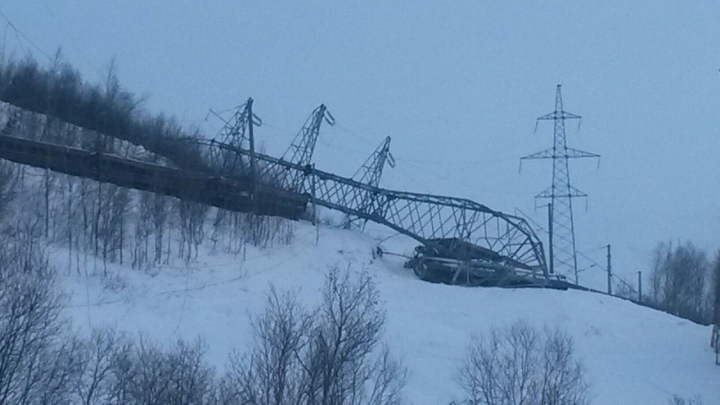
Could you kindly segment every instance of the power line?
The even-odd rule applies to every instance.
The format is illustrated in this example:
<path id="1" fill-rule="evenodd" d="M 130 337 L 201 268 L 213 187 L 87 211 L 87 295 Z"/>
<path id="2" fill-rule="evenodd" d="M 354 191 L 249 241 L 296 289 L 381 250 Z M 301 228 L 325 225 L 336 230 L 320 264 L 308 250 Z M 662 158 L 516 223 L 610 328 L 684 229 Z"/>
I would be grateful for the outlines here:
<path id="1" fill-rule="evenodd" d="M 25 41 L 37 50 L 41 54 L 47 58 L 51 62 L 53 62 L 53 58 L 46 53 L 37 45 L 32 41 L 20 30 L 16 27 L 4 13 L 0 9 L 0 15 L 15 32 L 16 36 L 20 36 L 25 39 Z M 22 44 L 20 44 L 20 45 L 22 49 Z M 24 53 L 24 47 L 23 50 Z M 19 42 L 19 37 L 18 40 Z"/>
<path id="2" fill-rule="evenodd" d="M 322 139 L 318 139 L 318 142 L 327 147 L 339 150 L 346 152 L 355 154 L 360 155 L 364 155 L 367 153 L 362 151 L 361 151 L 344 147 L 329 143 L 329 142 L 325 141 Z"/>
<path id="3" fill-rule="evenodd" d="M 605 271 L 607 271 L 608 270 L 604 267 L 606 266 L 601 265 L 592 259 L 582 252 L 581 251 L 577 251 L 577 254 L 581 256 L 592 263 L 594 265 L 604 270 Z"/>
<path id="4" fill-rule="evenodd" d="M 284 129 L 269 123 L 267 121 L 263 121 L 263 125 L 268 128 L 272 129 L 281 134 L 286 136 L 293 137 L 297 134 L 296 133 L 286 129 Z"/>
<path id="5" fill-rule="evenodd" d="M 82 47 L 74 47 L 73 50 L 77 52 L 80 56 L 87 64 L 90 69 L 95 71 L 95 72 L 101 79 L 104 78 L 105 72 L 99 68 L 92 62 L 90 60 L 84 52 Z M 58 18 L 56 14 L 48 4 L 45 0 L 40 0 L 40 1 L 51 16 L 55 19 L 58 24 L 59 29 L 63 30 L 67 40 L 68 35 L 67 31 L 63 28 L 63 22 Z"/>
<path id="6" fill-rule="evenodd" d="M 638 292 L 634 287 L 630 285 L 621 278 L 614 275 L 613 276 L 612 278 L 617 280 L 619 281 L 625 286 L 630 289 L 631 292 L 636 293 Z"/>
<path id="7" fill-rule="evenodd" d="M 373 142 L 371 142 L 367 139 L 359 135 L 358 135 L 349 129 L 342 126 L 342 125 L 335 123 L 335 126 L 341 130 L 341 131 L 346 133 L 352 136 L 373 147 L 375 146 Z"/>

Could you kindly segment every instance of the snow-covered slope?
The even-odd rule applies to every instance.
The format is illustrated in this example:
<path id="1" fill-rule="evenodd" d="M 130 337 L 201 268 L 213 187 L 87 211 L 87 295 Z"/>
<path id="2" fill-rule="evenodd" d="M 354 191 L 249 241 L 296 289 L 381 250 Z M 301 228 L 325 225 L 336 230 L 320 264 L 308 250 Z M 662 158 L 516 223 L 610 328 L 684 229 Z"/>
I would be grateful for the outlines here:
<path id="1" fill-rule="evenodd" d="M 587 292 L 528 289 L 467 288 L 426 283 L 416 279 L 409 270 L 402 268 L 402 258 L 387 255 L 380 259 L 373 259 L 371 252 L 378 242 L 370 236 L 355 232 L 322 227 L 316 244 L 316 228 L 300 222 L 292 245 L 261 250 L 248 247 L 245 258 L 204 251 L 197 262 L 186 266 L 179 260 L 173 265 L 142 272 L 118 266 L 108 266 L 109 280 L 92 273 L 103 273 L 103 265 L 89 257 L 67 272 L 67 251 L 55 250 L 52 258 L 63 276 L 62 280 L 70 295 L 67 311 L 76 327 L 84 331 L 103 325 L 114 325 L 120 330 L 139 332 L 163 341 L 201 336 L 209 345 L 209 359 L 221 371 L 231 350 L 248 348 L 252 340 L 248 325 L 248 315 L 263 310 L 268 286 L 272 283 L 281 290 L 296 289 L 308 305 L 316 303 L 328 267 L 338 266 L 367 271 L 376 277 L 388 316 L 384 339 L 410 372 L 405 395 L 415 404 L 447 404 L 462 393 L 452 378 L 472 335 L 482 335 L 495 326 L 503 327 L 520 319 L 537 326 L 558 326 L 574 338 L 578 356 L 586 366 L 593 404 L 665 404 L 673 394 L 687 397 L 700 396 L 706 405 L 720 403 L 720 367 L 715 366 L 709 346 L 709 328 L 618 299 Z"/>

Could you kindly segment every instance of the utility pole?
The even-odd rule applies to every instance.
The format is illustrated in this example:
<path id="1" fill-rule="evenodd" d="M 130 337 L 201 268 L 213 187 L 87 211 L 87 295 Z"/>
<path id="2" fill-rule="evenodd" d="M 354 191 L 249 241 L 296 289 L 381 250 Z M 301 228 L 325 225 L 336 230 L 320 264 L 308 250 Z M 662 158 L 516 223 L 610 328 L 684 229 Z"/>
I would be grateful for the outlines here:
<path id="1" fill-rule="evenodd" d="M 316 176 L 312 176 L 311 186 L 311 190 L 312 204 L 313 210 L 312 225 L 317 226 L 317 215 L 316 194 Z M 312 169 L 314 173 L 315 166 L 316 165 L 312 164 Z"/>
<path id="2" fill-rule="evenodd" d="M 549 239 L 549 273 L 554 274 L 553 238 L 553 216 L 552 203 L 548 203 L 548 217 Z"/>
<path id="3" fill-rule="evenodd" d="M 537 195 L 536 198 L 549 198 L 551 202 L 554 233 L 551 245 L 554 250 L 554 255 L 551 261 L 550 267 L 558 270 L 566 275 L 574 275 L 575 281 L 578 285 L 577 259 L 572 204 L 572 198 L 588 196 L 571 185 L 569 173 L 569 159 L 576 158 L 598 158 L 599 155 L 567 147 L 565 129 L 565 121 L 571 119 L 580 119 L 580 116 L 564 111 L 561 93 L 561 85 L 557 85 L 556 91 L 555 110 L 536 119 L 536 129 L 540 120 L 554 120 L 554 140 L 552 148 L 520 158 L 521 160 L 544 159 L 553 159 L 553 177 L 551 187 Z M 552 263 L 557 260 L 557 267 Z"/>
<path id="4" fill-rule="evenodd" d="M 608 295 L 612 295 L 612 275 L 611 254 L 611 246 L 609 243 L 607 246 L 607 271 L 608 275 L 607 277 Z"/>
<path id="5" fill-rule="evenodd" d="M 313 174 L 312 179 L 312 196 L 313 216 L 312 223 L 316 229 L 316 246 L 319 242 L 319 224 L 317 218 L 316 190 L 316 180 L 317 176 L 314 175 L 315 165 L 313 162 L 312 167 Z"/>
<path id="6" fill-rule="evenodd" d="M 258 211 L 257 192 L 256 163 L 254 133 L 253 113 L 252 110 L 253 99 L 249 98 L 246 105 L 248 121 L 248 134 L 251 160 L 250 165 L 250 172 L 252 184 L 252 207 L 254 215 Z"/>

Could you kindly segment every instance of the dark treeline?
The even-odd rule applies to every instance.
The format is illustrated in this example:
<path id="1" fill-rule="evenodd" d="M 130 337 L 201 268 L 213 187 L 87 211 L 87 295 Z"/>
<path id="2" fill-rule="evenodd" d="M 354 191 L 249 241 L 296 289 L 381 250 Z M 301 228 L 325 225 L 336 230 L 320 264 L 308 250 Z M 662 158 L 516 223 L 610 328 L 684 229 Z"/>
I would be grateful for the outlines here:
<path id="1" fill-rule="evenodd" d="M 179 167 L 194 170 L 204 170 L 199 150 L 190 143 L 177 141 L 186 138 L 195 138 L 200 135 L 196 132 L 188 133 L 173 119 L 160 114 L 154 116 L 143 111 L 141 107 L 143 99 L 121 88 L 113 66 L 110 67 L 105 83 L 94 85 L 83 80 L 79 72 L 66 63 L 59 60 L 48 67 L 41 66 L 30 56 L 20 61 L 8 61 L 0 67 L 0 100 L 29 111 L 47 115 L 77 126 L 141 146 L 149 151 L 169 160 Z"/>
<path id="2" fill-rule="evenodd" d="M 643 291 L 642 304 L 704 325 L 715 324 L 720 324 L 720 249 L 713 256 L 690 242 L 680 243 L 662 242 L 657 244 L 652 256 L 649 277 L 649 287 Z M 625 285 L 618 285 L 616 290 L 618 295 L 635 300 L 638 292 L 632 291 Z"/>
<path id="3" fill-rule="evenodd" d="M 59 245 L 68 249 L 68 268 L 79 268 L 88 256 L 101 258 L 103 263 L 131 263 L 134 268 L 144 269 L 169 263 L 173 254 L 187 262 L 196 259 L 200 245 L 211 240 L 212 249 L 234 254 L 244 253 L 246 244 L 262 247 L 291 242 L 293 231 L 292 222 L 284 219 L 228 211 L 143 191 L 131 190 L 113 185 L 7 162 L 0 160 L 0 233 L 13 234 L 28 232 L 47 243 Z M 223 156 L 206 156 L 192 142 L 177 142 L 189 136 L 175 121 L 161 115 L 153 116 L 141 111 L 141 100 L 121 88 L 112 65 L 103 84 L 94 85 L 84 82 L 77 71 L 65 63 L 57 62 L 45 68 L 29 57 L 21 61 L 10 61 L 0 66 L 0 98 L 9 104 L 0 103 L 0 114 L 16 136 L 118 155 L 165 165 L 169 163 L 185 169 L 203 171 L 213 168 L 213 174 L 224 167 Z M 234 165 L 232 173 L 241 174 L 243 169 Z M 197 131 L 188 137 L 199 136 Z"/>

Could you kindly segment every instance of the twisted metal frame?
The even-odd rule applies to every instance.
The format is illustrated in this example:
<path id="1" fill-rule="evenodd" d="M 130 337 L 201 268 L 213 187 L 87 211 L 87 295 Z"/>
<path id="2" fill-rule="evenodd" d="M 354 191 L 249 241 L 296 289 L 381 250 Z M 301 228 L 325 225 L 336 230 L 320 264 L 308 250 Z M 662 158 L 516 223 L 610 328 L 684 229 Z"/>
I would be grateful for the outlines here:
<path id="1" fill-rule="evenodd" d="M 453 250 L 436 241 L 441 239 L 473 244 L 489 249 L 502 257 L 501 264 L 541 272 L 545 279 L 549 276 L 542 243 L 524 219 L 493 210 L 481 204 L 466 199 L 388 190 L 319 170 L 309 163 L 294 163 L 219 142 L 193 139 L 177 139 L 183 142 L 189 142 L 204 150 L 203 154 L 210 162 L 202 182 L 212 185 L 213 181 L 226 180 L 238 182 L 236 197 L 242 200 L 249 191 L 244 191 L 250 182 L 252 193 L 266 192 L 269 205 L 276 201 L 292 201 L 293 207 L 301 206 L 311 198 L 316 204 L 383 225 L 439 251 Z M 52 155 L 58 155 L 56 160 L 63 157 L 58 151 L 43 155 L 48 147 L 34 154 L 42 157 L 40 162 L 24 157 L 16 157 L 16 161 L 104 181 L 110 181 L 97 174 L 90 163 L 79 173 L 69 173 L 72 168 L 63 163 L 51 168 L 46 160 Z M 141 184 L 130 183 L 120 173 L 132 174 L 138 163 L 114 156 L 111 160 L 117 165 L 116 181 L 125 186 L 148 189 L 164 183 L 155 181 Z M 230 173 L 218 173 L 212 162 L 228 157 L 224 152 L 231 152 L 240 157 L 239 162 L 234 161 Z M 190 187 L 178 185 L 177 190 L 168 190 L 167 194 L 187 198 L 185 190 Z M 149 168 L 138 176 L 144 181 L 152 174 L 165 168 Z M 177 170 L 177 179 L 196 175 L 182 170 Z M 250 208 L 245 205 L 229 208 L 246 211 L 258 209 L 254 204 Z M 223 206 L 217 201 L 209 201 L 211 205 Z M 243 168 L 255 168 L 248 175 Z M 268 213 L 272 215 L 285 215 L 282 213 Z M 325 115 L 315 114 L 323 120 Z M 37 142 L 27 141 L 36 146 Z M 208 200 L 204 195 L 202 201 Z"/>
<path id="2" fill-rule="evenodd" d="M 453 239 L 471 243 L 492 250 L 503 257 L 504 264 L 513 267 L 520 267 L 541 272 L 544 277 L 549 276 L 542 243 L 527 222 L 522 218 L 493 210 L 481 204 L 465 199 L 384 189 L 316 169 L 310 164 L 303 165 L 256 153 L 258 182 L 282 189 L 295 191 L 313 199 L 316 204 L 383 225 L 412 238 L 423 244 L 441 251 L 447 249 L 433 241 L 439 239 Z M 251 159 L 251 152 L 234 146 L 211 141 L 200 141 L 205 147 L 232 151 L 246 159 Z"/>

